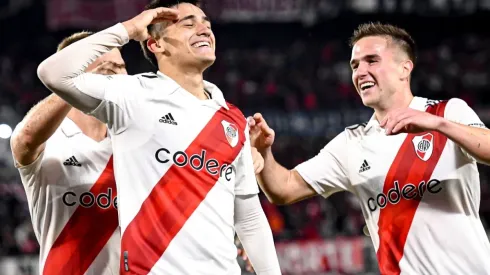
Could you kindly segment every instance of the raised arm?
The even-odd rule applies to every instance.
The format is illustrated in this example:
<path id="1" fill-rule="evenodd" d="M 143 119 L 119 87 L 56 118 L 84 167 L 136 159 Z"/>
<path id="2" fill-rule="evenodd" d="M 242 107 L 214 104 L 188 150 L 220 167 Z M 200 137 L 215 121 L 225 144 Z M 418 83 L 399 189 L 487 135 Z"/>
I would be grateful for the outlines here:
<path id="1" fill-rule="evenodd" d="M 11 139 L 12 153 L 18 166 L 25 166 L 30 164 L 36 160 L 45 147 L 45 143 L 55 132 L 71 109 L 73 107 L 54 93 L 40 102 L 29 111 L 22 121 L 17 127 Z M 92 73 L 108 75 L 113 74 L 126 74 L 124 66 L 122 68 L 115 63 L 108 60 L 108 61 L 98 65 L 94 64 L 95 68 L 91 69 Z"/>
<path id="2" fill-rule="evenodd" d="M 134 39 L 138 41 L 144 40 L 148 38 L 147 26 L 151 24 L 165 20 L 173 20 L 177 18 L 178 14 L 175 9 L 157 8 L 158 9 L 147 10 L 133 18 L 121 24 L 117 24 L 109 28 L 90 36 L 75 43 L 56 53 L 41 63 L 38 68 L 38 76 L 45 86 L 76 108 L 88 113 L 94 110 L 101 102 L 104 98 L 105 87 L 109 82 L 108 78 L 84 72 L 88 65 L 103 54 L 116 47 L 120 47 L 127 43 L 130 39 Z"/>
<path id="3" fill-rule="evenodd" d="M 45 143 L 54 133 L 70 110 L 72 107 L 59 97 L 53 94 L 52 94 L 40 102 L 30 110 L 15 130 L 11 140 L 12 153 L 18 166 L 25 166 L 30 164 L 36 160 L 45 147 Z"/>

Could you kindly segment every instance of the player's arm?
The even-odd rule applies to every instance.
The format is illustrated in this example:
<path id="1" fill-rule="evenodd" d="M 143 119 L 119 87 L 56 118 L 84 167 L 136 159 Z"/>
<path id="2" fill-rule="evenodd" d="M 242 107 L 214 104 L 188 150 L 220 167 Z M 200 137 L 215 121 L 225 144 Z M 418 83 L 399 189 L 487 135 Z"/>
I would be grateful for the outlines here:
<path id="1" fill-rule="evenodd" d="M 408 108 L 392 111 L 381 121 L 380 126 L 385 128 L 386 134 L 391 135 L 406 132 L 411 132 L 416 133 L 428 130 L 439 131 L 461 147 L 462 151 L 469 159 L 478 161 L 483 163 L 490 164 L 490 131 L 485 126 L 474 111 L 461 99 L 453 98 L 447 102 L 444 117 L 438 116 Z"/>
<path id="2" fill-rule="evenodd" d="M 457 99 L 451 99 L 447 104 L 445 118 L 440 120 L 440 123 L 437 130 L 459 145 L 463 151 L 468 157 L 472 157 L 481 163 L 490 164 L 490 130 L 487 129 L 476 113 L 463 100 Z"/>
<path id="3" fill-rule="evenodd" d="M 345 190 L 349 190 L 349 182 L 345 165 L 347 162 L 346 148 L 347 148 L 345 133 L 340 134 L 325 146 L 317 156 L 299 165 L 295 168 L 291 170 L 287 169 L 278 163 L 274 158 L 271 148 L 274 141 L 275 133 L 267 124 L 261 114 L 255 114 L 253 118 L 249 118 L 249 124 L 251 127 L 251 136 L 252 146 L 256 147 L 264 159 L 264 167 L 257 177 L 260 186 L 270 201 L 275 204 L 290 204 L 313 196 L 319 194 L 326 197 L 338 191 Z"/>
<path id="4" fill-rule="evenodd" d="M 251 262 L 256 274 L 281 274 L 273 239 L 271 228 L 261 206 L 258 195 L 259 190 L 255 178 L 255 172 L 261 169 L 257 167 L 258 159 L 252 155 L 249 136 L 248 134 L 249 130 L 246 126 L 245 135 L 245 142 L 236 163 L 235 192 L 235 210 L 234 215 L 236 232 Z"/>
<path id="5" fill-rule="evenodd" d="M 261 153 L 264 159 L 264 167 L 257 177 L 258 182 L 261 188 L 271 203 L 282 205 L 285 204 L 290 204 L 313 196 L 317 194 L 315 190 L 306 182 L 296 170 L 291 170 L 287 169 L 281 165 L 275 160 L 272 152 L 270 148 Z"/>
<path id="6" fill-rule="evenodd" d="M 88 113 L 96 109 L 105 97 L 106 88 L 110 83 L 110 78 L 84 72 L 88 65 L 96 59 L 116 47 L 122 47 L 131 39 L 139 41 L 146 40 L 148 36 L 147 26 L 154 23 L 166 20 L 173 20 L 177 18 L 178 14 L 175 9 L 158 8 L 145 11 L 133 18 L 92 35 L 75 43 L 56 53 L 41 63 L 38 68 L 38 75 L 45 86 L 65 100 L 73 106 L 83 111 Z"/>
<path id="7" fill-rule="evenodd" d="M 40 102 L 31 109 L 24 118 L 22 122 L 17 126 L 11 139 L 11 145 L 13 156 L 18 166 L 25 166 L 30 164 L 36 160 L 45 147 L 45 143 L 54 133 L 70 110 L 71 106 L 58 96 L 52 94 Z"/>
<path id="8" fill-rule="evenodd" d="M 11 145 L 13 156 L 18 166 L 25 166 L 30 164 L 36 160 L 45 147 L 45 142 L 51 137 L 62 122 L 72 107 L 57 95 L 52 94 L 40 102 L 31 109 L 24 118 L 22 122 L 17 126 L 11 139 Z M 92 73 L 103 74 L 112 74 L 112 64 L 107 63 L 101 64 L 91 71 Z"/>
<path id="9" fill-rule="evenodd" d="M 280 268 L 274 244 L 272 232 L 270 226 L 261 206 L 259 199 L 258 194 L 250 195 L 237 195 L 235 201 L 235 228 L 238 236 L 252 264 L 253 268 L 258 275 L 281 274 Z"/>

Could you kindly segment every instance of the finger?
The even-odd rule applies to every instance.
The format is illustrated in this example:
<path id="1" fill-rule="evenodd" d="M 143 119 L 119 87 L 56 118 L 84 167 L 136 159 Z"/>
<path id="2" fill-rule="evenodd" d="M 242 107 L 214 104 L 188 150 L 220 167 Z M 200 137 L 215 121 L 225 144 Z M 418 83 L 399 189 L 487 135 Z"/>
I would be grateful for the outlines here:
<path id="1" fill-rule="evenodd" d="M 264 119 L 262 122 L 261 122 L 257 125 L 263 133 L 267 136 L 273 135 L 274 133 L 274 131 L 269 127 L 265 121 Z"/>
<path id="2" fill-rule="evenodd" d="M 389 119 L 389 115 L 386 115 L 384 119 L 380 122 L 380 127 L 384 128 Z"/>
<path id="3" fill-rule="evenodd" d="M 389 134 L 393 134 L 395 126 L 399 124 L 402 121 L 407 119 L 408 118 L 413 117 L 413 113 L 408 111 L 402 110 L 404 111 L 401 111 L 396 114 L 392 118 L 387 124 L 386 129 L 389 129 Z M 401 128 L 398 129 L 398 130 L 399 131 Z"/>
<path id="4" fill-rule="evenodd" d="M 261 113 L 255 113 L 253 117 L 256 122 L 259 123 L 263 120 L 263 117 Z"/>
<path id="5" fill-rule="evenodd" d="M 248 116 L 250 117 L 247 117 L 247 122 L 250 128 L 251 127 L 252 127 L 256 125 L 254 118 L 252 116 Z"/>
<path id="6" fill-rule="evenodd" d="M 164 8 L 160 8 L 156 10 L 157 14 L 156 14 L 155 18 L 163 19 L 166 21 L 171 20 L 175 20 L 179 18 L 179 11 L 175 9 Z"/>
<path id="7" fill-rule="evenodd" d="M 411 123 L 412 121 L 411 117 L 410 117 L 403 119 L 396 124 L 393 128 L 392 130 L 392 134 L 398 134 L 396 133 L 406 132 L 408 131 L 408 127 Z"/>
<path id="8" fill-rule="evenodd" d="M 179 14 L 179 10 L 172 8 L 158 7 L 160 8 L 155 8 L 154 10 L 157 14 L 159 16 L 178 16 Z"/>

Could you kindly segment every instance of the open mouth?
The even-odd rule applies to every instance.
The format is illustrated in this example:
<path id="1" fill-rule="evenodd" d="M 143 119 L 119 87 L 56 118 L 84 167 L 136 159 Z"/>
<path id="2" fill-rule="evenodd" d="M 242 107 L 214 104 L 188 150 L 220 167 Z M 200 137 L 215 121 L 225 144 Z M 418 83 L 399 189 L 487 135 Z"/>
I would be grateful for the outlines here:
<path id="1" fill-rule="evenodd" d="M 195 48 L 199 48 L 210 47 L 210 43 L 208 42 L 195 42 L 197 43 L 193 43 L 191 46 Z"/>
<path id="2" fill-rule="evenodd" d="M 376 84 L 373 82 L 364 82 L 366 83 L 362 83 L 360 86 L 360 90 L 362 91 L 365 91 L 375 86 Z"/>

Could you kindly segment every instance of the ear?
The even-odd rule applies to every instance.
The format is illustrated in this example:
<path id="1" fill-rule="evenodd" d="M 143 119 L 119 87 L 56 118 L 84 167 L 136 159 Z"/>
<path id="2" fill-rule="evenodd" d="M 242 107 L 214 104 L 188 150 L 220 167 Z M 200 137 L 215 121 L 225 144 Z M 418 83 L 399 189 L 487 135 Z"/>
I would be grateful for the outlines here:
<path id="1" fill-rule="evenodd" d="M 410 76 L 414 66 L 413 62 L 411 60 L 407 59 L 408 60 L 403 61 L 401 65 L 401 73 L 400 78 L 403 79 L 409 79 Z"/>
<path id="2" fill-rule="evenodd" d="M 165 51 L 165 46 L 163 40 L 156 39 L 152 37 L 148 39 L 146 43 L 147 44 L 147 48 L 153 53 L 161 53 Z"/>

